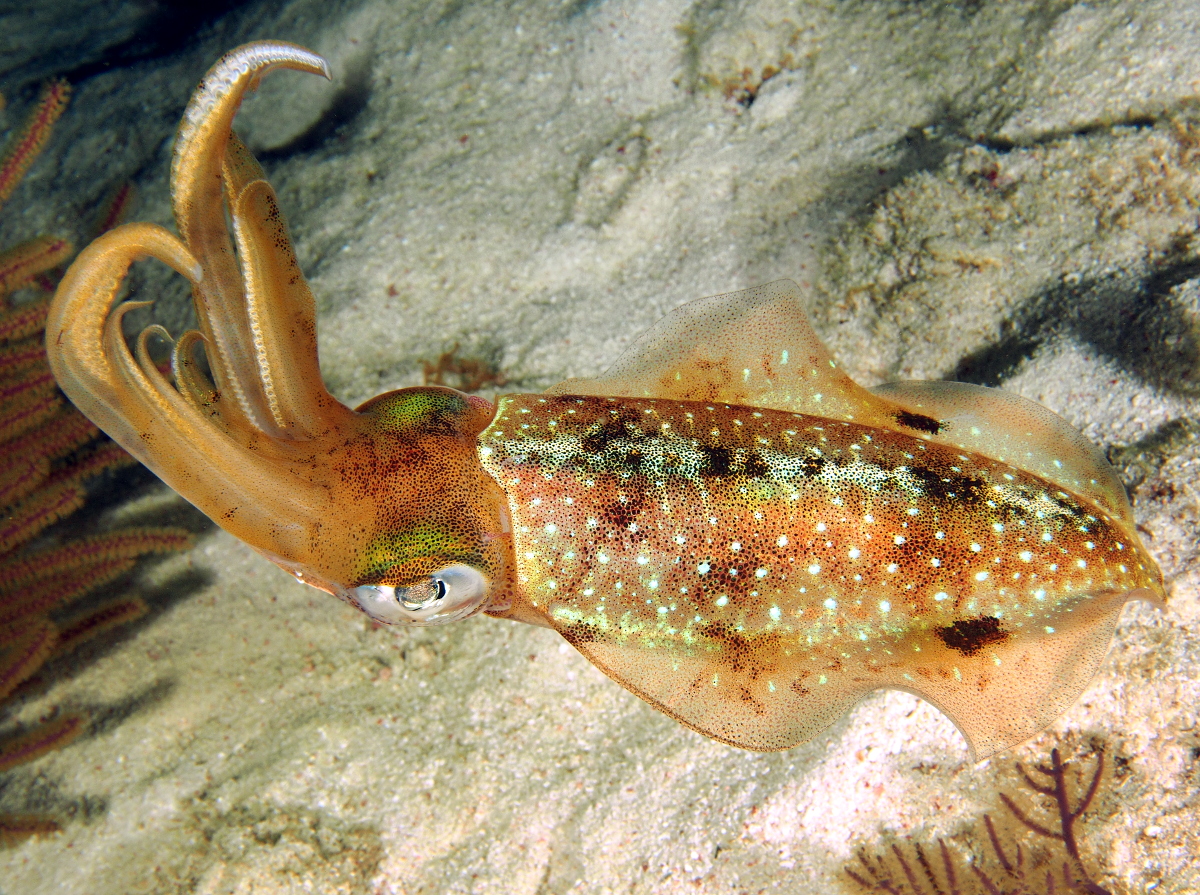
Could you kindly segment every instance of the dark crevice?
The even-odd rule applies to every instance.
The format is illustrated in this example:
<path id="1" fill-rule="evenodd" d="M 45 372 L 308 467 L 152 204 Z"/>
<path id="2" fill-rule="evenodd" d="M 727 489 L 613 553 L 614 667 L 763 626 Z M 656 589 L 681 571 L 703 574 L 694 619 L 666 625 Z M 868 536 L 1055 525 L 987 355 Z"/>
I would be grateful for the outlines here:
<path id="1" fill-rule="evenodd" d="M 1176 418 L 1164 423 L 1139 440 L 1127 445 L 1111 445 L 1106 452 L 1106 459 L 1118 472 L 1128 491 L 1136 498 L 1138 488 L 1148 480 L 1154 478 L 1166 463 L 1190 444 L 1200 439 L 1200 420 Z"/>
<path id="2" fill-rule="evenodd" d="M 1172 290 L 1200 275 L 1200 259 L 1190 258 L 1173 262 L 1139 279 L 1125 272 L 1063 284 L 1027 300 L 1002 325 L 1004 333 L 998 340 L 963 357 L 950 377 L 958 381 L 996 387 L 1011 375 L 1049 339 L 1067 337 L 1085 344 L 1150 385 L 1169 393 L 1192 395 L 1200 393 L 1200 330 L 1184 309 L 1167 299 Z"/>
<path id="3" fill-rule="evenodd" d="M 74 84 L 111 70 L 170 56 L 195 43 L 198 35 L 226 14 L 245 4 L 244 0 L 215 0 L 181 3 L 159 0 L 146 3 L 147 11 L 145 19 L 136 33 L 127 40 L 108 48 L 98 57 L 61 72 L 61 76 Z M 284 5 L 283 0 L 265 0 L 259 8 L 279 11 Z"/>
<path id="4" fill-rule="evenodd" d="M 940 169 L 948 157 L 965 149 L 972 141 L 963 135 L 964 122 L 947 106 L 924 124 L 910 127 L 901 138 L 878 153 L 875 160 L 849 169 L 833 177 L 829 187 L 816 202 L 827 210 L 810 209 L 815 217 L 836 218 L 849 214 L 850 219 L 861 223 L 870 219 L 878 205 L 891 190 L 915 175 Z"/>
<path id="5" fill-rule="evenodd" d="M 1045 131 L 1028 140 L 1014 140 L 996 135 L 979 137 L 974 142 L 981 147 L 997 153 L 1006 153 L 1018 149 L 1024 149 L 1050 145 L 1072 138 L 1084 138 L 1100 134 L 1106 134 L 1118 128 L 1141 129 L 1153 128 L 1161 118 L 1147 114 L 1138 114 L 1122 120 L 1097 122 L 1074 128 Z"/>

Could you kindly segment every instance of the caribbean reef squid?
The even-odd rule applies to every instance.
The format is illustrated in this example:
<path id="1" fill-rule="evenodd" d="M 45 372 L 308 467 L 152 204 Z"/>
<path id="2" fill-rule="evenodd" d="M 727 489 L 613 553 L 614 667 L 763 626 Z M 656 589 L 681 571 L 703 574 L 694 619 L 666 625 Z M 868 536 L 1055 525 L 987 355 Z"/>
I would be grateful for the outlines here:
<path id="1" fill-rule="evenodd" d="M 61 387 L 80 410 L 217 524 L 293 575 L 388 624 L 437 625 L 481 613 L 552 628 L 616 682 L 688 727 L 725 743 L 753 750 L 783 750 L 817 735 L 873 690 L 898 687 L 928 700 L 953 720 L 978 758 L 1012 746 L 1044 728 L 1079 696 L 1102 661 L 1127 600 L 1164 601 L 1161 574 L 1140 542 L 1123 485 L 1095 447 L 1054 413 L 1012 393 L 952 382 L 899 382 L 866 390 L 840 371 L 807 320 L 800 288 L 787 280 L 686 303 L 662 319 L 596 379 L 570 379 L 540 394 L 506 394 L 491 402 L 444 387 L 407 388 L 381 395 L 352 411 L 329 394 L 319 374 L 315 302 L 298 266 L 272 186 L 230 126 L 245 94 L 272 68 L 330 75 L 322 57 L 290 43 L 259 42 L 231 51 L 214 66 L 190 99 L 174 146 L 170 192 L 179 236 L 148 222 L 123 225 L 94 240 L 73 262 L 54 299 L 47 330 L 49 357 Z M 169 377 L 152 358 L 150 341 L 171 336 L 155 325 L 127 344 L 121 319 L 143 301 L 113 303 L 132 262 L 156 258 L 190 280 L 199 327 L 174 339 Z"/>

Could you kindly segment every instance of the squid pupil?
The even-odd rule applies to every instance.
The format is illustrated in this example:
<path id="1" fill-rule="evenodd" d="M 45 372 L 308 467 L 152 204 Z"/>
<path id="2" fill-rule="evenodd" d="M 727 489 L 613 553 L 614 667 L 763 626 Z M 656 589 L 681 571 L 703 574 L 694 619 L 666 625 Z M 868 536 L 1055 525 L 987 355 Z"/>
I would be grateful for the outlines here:
<path id="1" fill-rule="evenodd" d="M 440 600 L 446 596 L 447 592 L 447 585 L 442 579 L 434 579 L 436 586 L 436 595 L 435 599 Z"/>

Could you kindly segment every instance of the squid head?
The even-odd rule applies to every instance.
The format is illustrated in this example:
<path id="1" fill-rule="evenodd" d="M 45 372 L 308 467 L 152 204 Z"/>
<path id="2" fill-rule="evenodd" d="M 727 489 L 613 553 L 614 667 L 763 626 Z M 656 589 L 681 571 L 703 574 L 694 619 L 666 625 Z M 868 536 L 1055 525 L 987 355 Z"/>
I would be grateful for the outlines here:
<path id="1" fill-rule="evenodd" d="M 46 329 L 50 363 L 63 390 L 81 410 L 158 476 L 226 529 L 303 581 L 350 601 L 383 622 L 441 623 L 505 604 L 508 523 L 502 494 L 479 465 L 475 439 L 494 415 L 490 402 L 445 388 L 414 388 L 383 395 L 352 411 L 331 396 L 322 382 L 318 361 L 314 300 L 297 264 L 274 193 L 258 164 L 230 128 L 243 97 L 269 69 L 287 68 L 328 76 L 326 61 L 306 49 L 272 41 L 243 47 L 220 59 L 193 96 L 176 139 L 171 172 L 173 208 L 180 238 L 153 224 L 127 224 L 104 234 L 79 255 L 59 287 Z M 130 265 L 141 257 L 155 257 L 190 280 L 200 328 L 173 340 L 170 383 L 151 354 L 151 341 L 171 336 L 159 325 L 145 329 L 130 348 L 121 329 L 124 314 L 150 303 L 130 300 L 112 307 Z"/>

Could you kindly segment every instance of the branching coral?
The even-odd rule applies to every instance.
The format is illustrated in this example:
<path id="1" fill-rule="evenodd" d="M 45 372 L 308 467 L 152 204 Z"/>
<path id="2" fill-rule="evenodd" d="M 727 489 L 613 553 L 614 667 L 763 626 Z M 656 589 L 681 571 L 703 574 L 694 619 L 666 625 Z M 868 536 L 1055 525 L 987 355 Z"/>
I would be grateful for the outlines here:
<path id="1" fill-rule="evenodd" d="M 42 236 L 0 253 L 0 703 L 7 699 L 54 655 L 63 655 L 94 636 L 143 615 L 147 608 L 140 598 L 116 598 L 65 619 L 57 618 L 64 607 L 129 571 L 142 555 L 184 549 L 191 541 L 187 531 L 159 528 L 131 528 L 56 543 L 44 530 L 85 504 L 88 480 L 106 470 L 134 462 L 121 448 L 101 437 L 95 426 L 62 399 L 48 366 L 41 337 L 48 305 L 45 296 L 14 303 L 12 294 L 27 287 L 43 288 L 53 282 L 49 274 L 73 252 L 66 239 Z M 45 144 L 52 126 L 66 106 L 69 90 L 64 81 L 47 84 L 29 120 L 0 161 L 0 202 L 6 200 Z M 85 716 L 67 713 L 0 739 L 0 773 L 70 742 L 88 729 Z M 32 835 L 58 830 L 52 818 L 0 814 L 0 844 L 12 844 Z M 122 190 L 104 220 L 116 219 L 128 193 Z"/>
<path id="2" fill-rule="evenodd" d="M 846 874 L 860 892 L 893 895 L 1098 895 L 1112 895 L 1092 879 L 1083 862 L 1076 836 L 1076 822 L 1090 807 L 1100 787 L 1105 767 L 1104 752 L 1098 748 L 1091 778 L 1077 798 L 1070 791 L 1068 770 L 1071 762 L 1063 761 L 1057 748 L 1053 748 L 1049 765 L 1038 764 L 1033 768 L 1046 782 L 1036 780 L 1018 763 L 1016 767 L 1028 789 L 1052 801 L 1044 807 L 1055 820 L 1042 823 L 1030 809 L 1022 807 L 1008 794 L 1000 793 L 998 797 L 1011 816 L 1009 827 L 1000 829 L 989 813 L 982 816 L 988 845 L 966 859 L 937 838 L 938 858 L 930 860 L 927 846 L 912 841 L 907 849 L 899 842 L 893 842 L 884 853 L 873 853 L 865 847 L 858 849 L 857 862 L 845 868 Z M 1027 853 L 1018 839 L 1023 830 L 1060 844 L 1065 855 Z"/>

